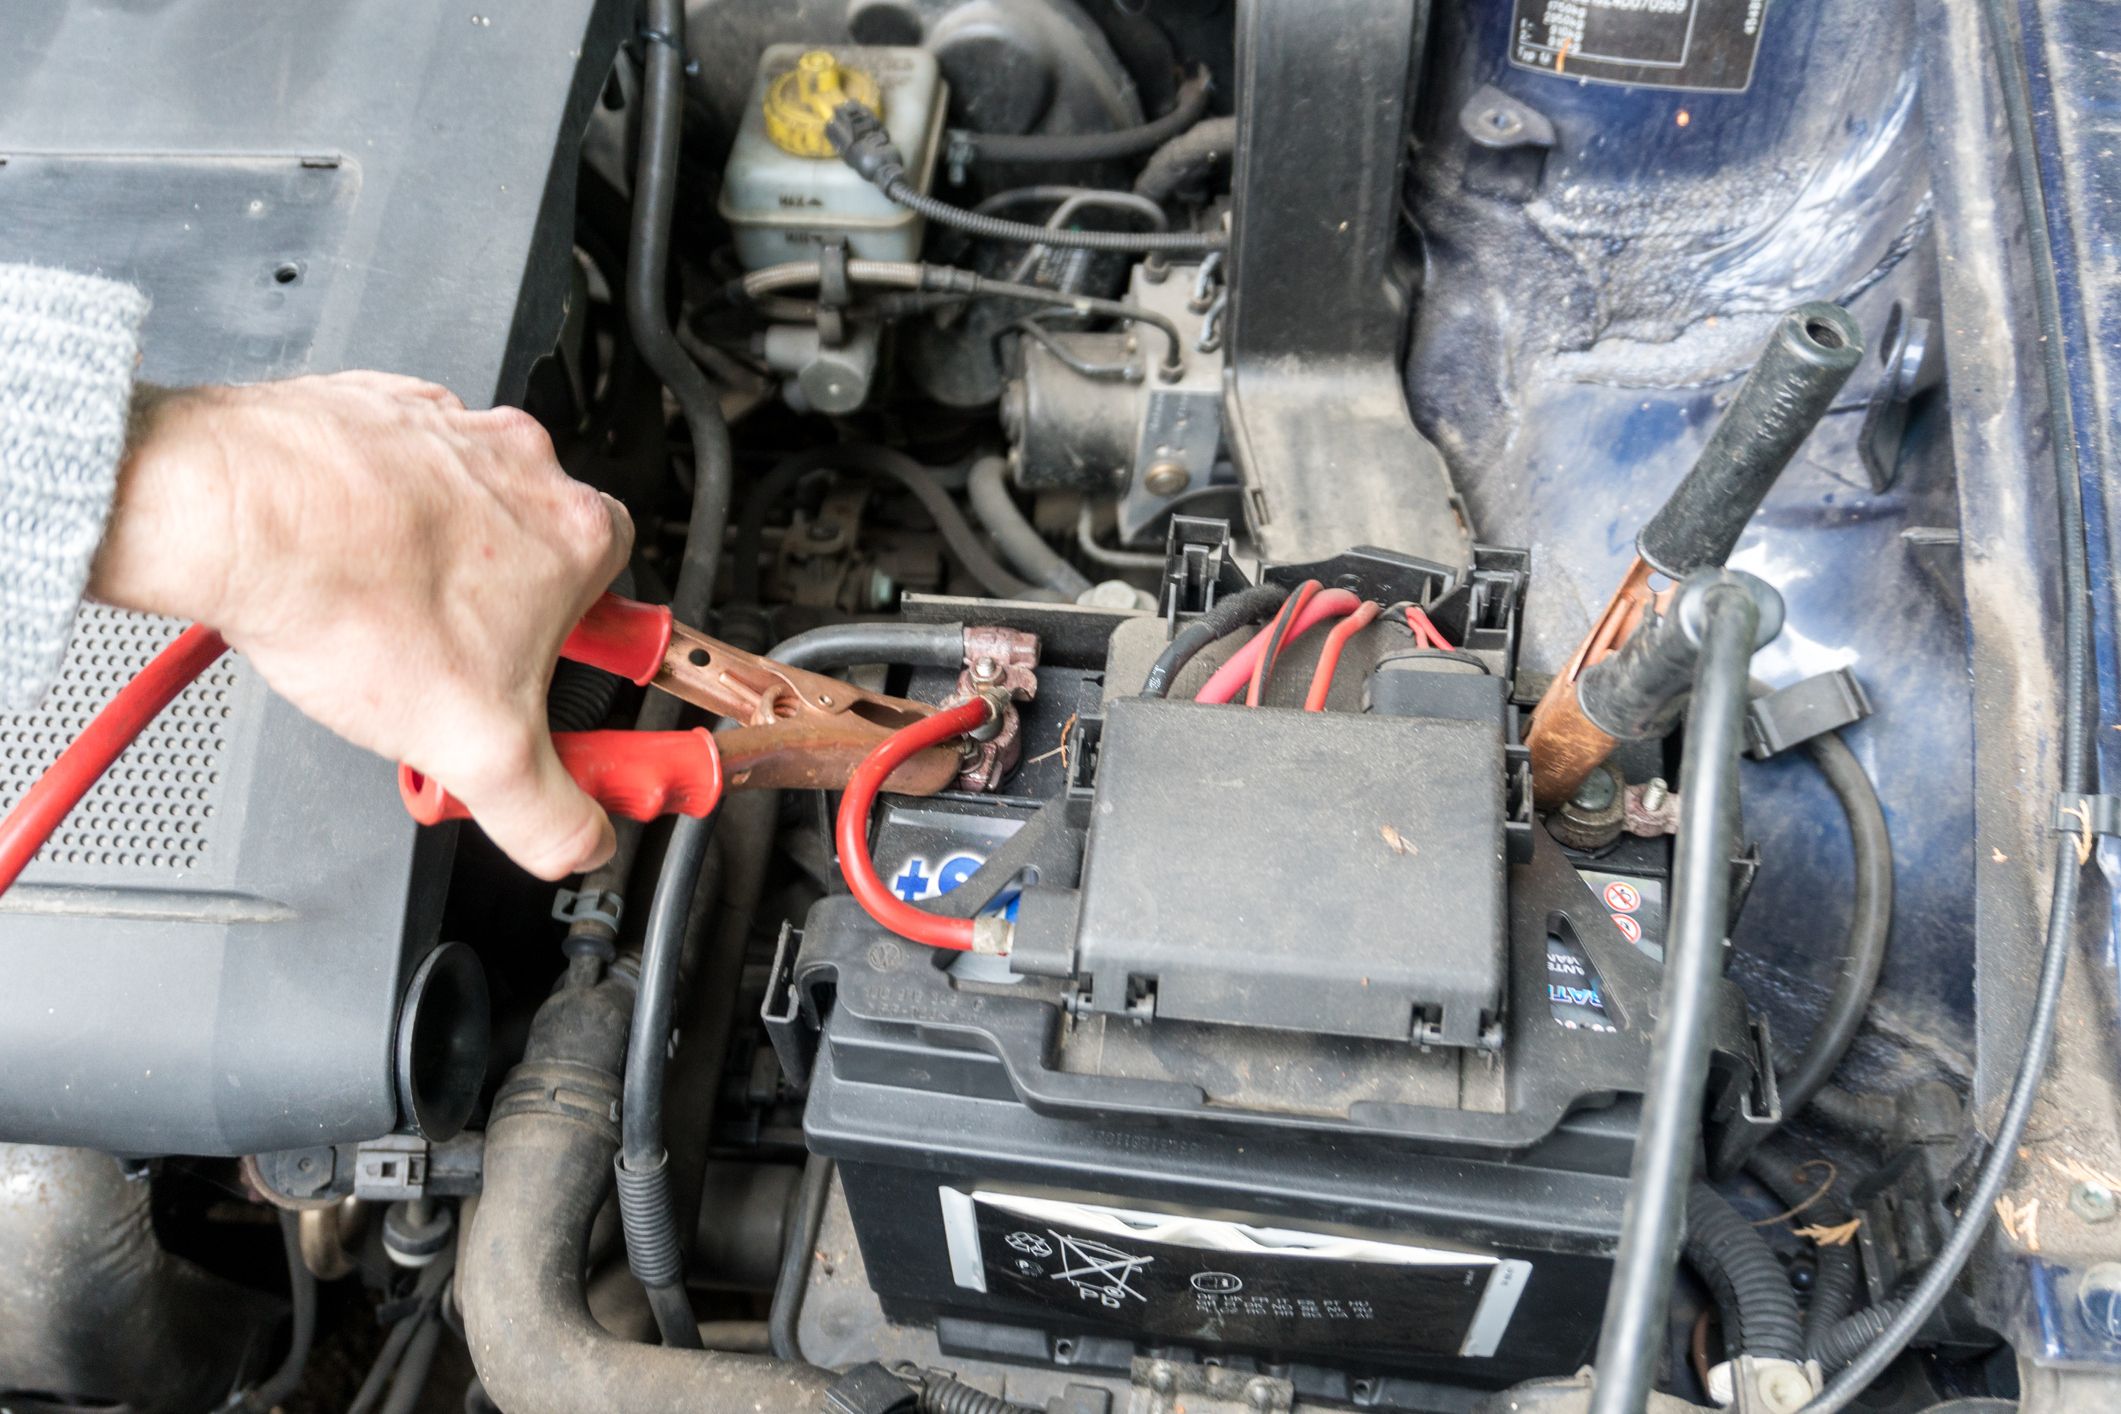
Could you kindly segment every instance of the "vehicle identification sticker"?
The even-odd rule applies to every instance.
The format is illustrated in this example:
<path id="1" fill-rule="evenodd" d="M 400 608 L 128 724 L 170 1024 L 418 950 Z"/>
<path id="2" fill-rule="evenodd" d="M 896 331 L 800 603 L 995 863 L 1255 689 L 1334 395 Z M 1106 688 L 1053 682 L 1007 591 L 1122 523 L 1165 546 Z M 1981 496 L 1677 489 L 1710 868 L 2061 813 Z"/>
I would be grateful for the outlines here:
<path id="1" fill-rule="evenodd" d="M 1414 1349 L 1466 1357 L 1493 1356 L 1531 1272 L 1530 1262 L 1477 1251 L 1433 1248 L 1390 1240 L 1250 1225 L 1227 1220 L 1137 1211 L 1091 1203 L 947 1188 L 939 1189 L 953 1275 L 957 1285 L 1166 1337 L 1271 1347 Z"/>
<path id="2" fill-rule="evenodd" d="M 1509 56 L 1513 66 L 1594 81 L 1673 89 L 1738 92 L 1749 88 L 1768 0 L 1515 0 Z"/>

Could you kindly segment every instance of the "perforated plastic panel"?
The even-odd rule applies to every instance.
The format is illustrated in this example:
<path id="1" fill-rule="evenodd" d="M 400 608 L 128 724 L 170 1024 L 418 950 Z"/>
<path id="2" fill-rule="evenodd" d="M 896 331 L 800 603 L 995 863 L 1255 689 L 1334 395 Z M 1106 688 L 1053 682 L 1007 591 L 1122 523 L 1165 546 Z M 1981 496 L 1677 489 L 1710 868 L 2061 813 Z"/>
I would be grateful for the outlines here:
<path id="1" fill-rule="evenodd" d="M 211 847 L 238 668 L 226 657 L 211 667 L 154 720 L 54 834 L 36 863 L 156 877 L 178 876 L 203 867 Z M 91 605 L 81 611 L 61 676 L 38 709 L 24 714 L 0 714 L 0 811 L 12 805 L 125 682 L 176 636 L 182 626 L 174 621 Z"/>

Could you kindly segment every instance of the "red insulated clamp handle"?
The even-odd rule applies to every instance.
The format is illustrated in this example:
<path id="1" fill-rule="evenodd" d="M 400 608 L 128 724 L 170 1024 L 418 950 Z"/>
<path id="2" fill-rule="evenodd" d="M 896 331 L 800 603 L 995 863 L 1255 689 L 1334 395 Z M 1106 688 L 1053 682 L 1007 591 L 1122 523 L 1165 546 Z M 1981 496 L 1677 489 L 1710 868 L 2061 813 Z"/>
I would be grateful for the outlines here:
<path id="1" fill-rule="evenodd" d="M 552 739 L 562 764 L 573 779 L 610 814 L 636 820 L 650 820 L 665 814 L 708 815 L 720 801 L 724 784 L 720 755 L 711 734 L 703 727 L 688 731 L 642 732 L 620 730 L 554 734 Z M 466 808 L 431 778 L 403 764 L 398 771 L 400 794 L 411 816 L 423 826 L 470 816 Z"/>
<path id="2" fill-rule="evenodd" d="M 662 668 L 672 638 L 674 619 L 668 606 L 646 604 L 608 593 L 602 595 L 570 632 L 559 651 L 561 657 L 610 671 L 643 686 L 652 682 Z"/>

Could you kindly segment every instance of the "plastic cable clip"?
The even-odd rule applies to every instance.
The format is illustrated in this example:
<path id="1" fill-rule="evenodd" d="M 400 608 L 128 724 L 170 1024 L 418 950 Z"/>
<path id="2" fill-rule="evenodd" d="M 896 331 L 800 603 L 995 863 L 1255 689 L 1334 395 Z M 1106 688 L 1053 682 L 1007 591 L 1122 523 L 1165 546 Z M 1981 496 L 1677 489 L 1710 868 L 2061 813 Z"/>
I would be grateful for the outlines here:
<path id="1" fill-rule="evenodd" d="M 2054 831 L 2074 837 L 2080 866 L 2089 863 L 2099 837 L 2121 836 L 2121 795 L 2063 795 L 2056 800 L 2053 824 Z"/>
<path id="2" fill-rule="evenodd" d="M 898 1414 L 916 1409 L 918 1397 L 915 1388 L 878 1362 L 867 1362 L 850 1368 L 826 1391 L 826 1407 L 833 1414 Z"/>
<path id="3" fill-rule="evenodd" d="M 1861 684 L 1847 667 L 1822 673 L 1752 700 L 1746 719 L 1747 751 L 1755 760 L 1763 760 L 1822 735 L 1858 723 L 1872 714 L 1873 708 Z"/>
<path id="4" fill-rule="evenodd" d="M 575 890 L 562 888 L 556 891 L 551 913 L 552 919 L 571 925 L 583 922 L 599 923 L 616 933 L 619 928 L 623 909 L 623 897 L 616 892 L 600 890 Z"/>

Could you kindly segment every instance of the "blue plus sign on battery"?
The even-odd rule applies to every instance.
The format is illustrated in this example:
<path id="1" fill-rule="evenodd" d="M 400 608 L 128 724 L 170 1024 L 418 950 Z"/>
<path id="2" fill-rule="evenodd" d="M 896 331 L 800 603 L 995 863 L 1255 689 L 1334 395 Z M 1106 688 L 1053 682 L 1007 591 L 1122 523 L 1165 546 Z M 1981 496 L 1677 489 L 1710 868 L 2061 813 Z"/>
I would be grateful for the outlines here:
<path id="1" fill-rule="evenodd" d="M 892 881 L 894 888 L 902 900 L 911 902 L 923 896 L 929 879 L 922 867 L 923 861 L 915 859 L 908 861 L 905 872 Z"/>

